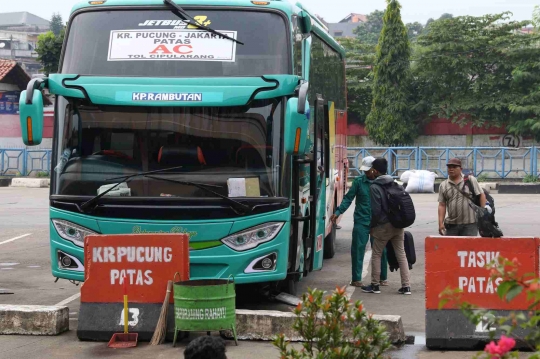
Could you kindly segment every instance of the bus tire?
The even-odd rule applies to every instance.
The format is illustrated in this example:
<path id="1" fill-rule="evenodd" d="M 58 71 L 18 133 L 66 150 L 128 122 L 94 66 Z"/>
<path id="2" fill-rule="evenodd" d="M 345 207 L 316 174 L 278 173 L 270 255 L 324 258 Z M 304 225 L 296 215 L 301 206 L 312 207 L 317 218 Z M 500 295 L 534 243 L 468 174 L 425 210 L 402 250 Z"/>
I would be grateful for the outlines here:
<path id="1" fill-rule="evenodd" d="M 325 238 L 324 245 L 324 249 L 323 258 L 326 259 L 330 259 L 334 257 L 335 256 L 336 236 L 336 227 L 333 223 L 329 235 Z"/>

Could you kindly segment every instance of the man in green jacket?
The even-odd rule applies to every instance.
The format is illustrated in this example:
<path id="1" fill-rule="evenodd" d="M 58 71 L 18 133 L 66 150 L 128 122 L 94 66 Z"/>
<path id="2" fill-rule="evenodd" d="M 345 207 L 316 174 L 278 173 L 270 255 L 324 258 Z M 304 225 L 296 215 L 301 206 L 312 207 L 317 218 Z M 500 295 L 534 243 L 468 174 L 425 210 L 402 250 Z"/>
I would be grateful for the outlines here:
<path id="1" fill-rule="evenodd" d="M 351 285 L 357 287 L 362 287 L 362 274 L 365 251 L 368 240 L 373 241 L 370 237 L 371 212 L 370 191 L 371 182 L 375 178 L 372 169 L 372 163 L 376 158 L 369 156 L 362 160 L 362 165 L 360 169 L 363 173 L 353 181 L 352 185 L 348 192 L 344 197 L 342 202 L 330 219 L 332 222 L 336 223 L 338 217 L 346 211 L 355 199 L 354 224 L 352 238 L 351 254 L 352 260 L 352 278 Z M 388 285 L 387 278 L 387 266 L 386 248 L 381 259 L 381 280 L 380 285 Z"/>

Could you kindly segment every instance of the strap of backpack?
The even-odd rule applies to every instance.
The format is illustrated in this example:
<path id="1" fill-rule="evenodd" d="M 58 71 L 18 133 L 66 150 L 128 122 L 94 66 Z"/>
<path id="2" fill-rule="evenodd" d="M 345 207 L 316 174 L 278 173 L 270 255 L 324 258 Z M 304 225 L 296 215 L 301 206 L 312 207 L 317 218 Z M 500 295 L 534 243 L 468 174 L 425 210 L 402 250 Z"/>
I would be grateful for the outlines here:
<path id="1" fill-rule="evenodd" d="M 472 196 L 476 195 L 474 189 L 472 182 L 470 180 L 468 175 L 464 177 L 464 183 L 469 189 L 470 193 Z"/>

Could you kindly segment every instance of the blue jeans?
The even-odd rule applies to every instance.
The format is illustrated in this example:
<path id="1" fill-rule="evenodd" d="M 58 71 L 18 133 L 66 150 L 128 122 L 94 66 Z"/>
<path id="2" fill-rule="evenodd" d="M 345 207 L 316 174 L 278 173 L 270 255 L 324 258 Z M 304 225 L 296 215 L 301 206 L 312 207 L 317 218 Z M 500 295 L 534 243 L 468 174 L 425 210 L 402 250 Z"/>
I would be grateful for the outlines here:
<path id="1" fill-rule="evenodd" d="M 478 236 L 478 227 L 476 223 L 471 223 L 473 224 L 445 224 L 446 232 L 446 236 L 469 236 L 474 237 Z"/>

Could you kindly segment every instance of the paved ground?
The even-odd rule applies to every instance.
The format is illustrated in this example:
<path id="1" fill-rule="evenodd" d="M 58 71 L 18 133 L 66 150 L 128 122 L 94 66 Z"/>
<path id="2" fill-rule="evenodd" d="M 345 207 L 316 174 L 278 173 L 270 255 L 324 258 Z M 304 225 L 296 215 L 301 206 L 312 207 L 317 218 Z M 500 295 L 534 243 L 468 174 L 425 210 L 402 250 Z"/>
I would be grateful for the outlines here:
<path id="1" fill-rule="evenodd" d="M 0 358 L 88 358 L 96 356 L 112 357 L 134 355 L 139 358 L 167 358 L 182 357 L 182 348 L 173 348 L 168 344 L 155 348 L 143 344 L 133 351 L 115 351 L 107 349 L 104 343 L 79 342 L 75 335 L 79 302 L 77 297 L 78 287 L 62 279 L 54 284 L 54 278 L 50 275 L 48 201 L 48 189 L 0 188 L 0 288 L 11 290 L 14 294 L 0 295 L 0 304 L 30 304 L 51 305 L 61 303 L 70 306 L 70 323 L 72 331 L 57 337 L 0 336 Z M 364 294 L 358 290 L 352 293 L 352 298 L 363 300 L 368 311 L 378 314 L 397 314 L 402 316 L 407 334 L 417 335 L 417 345 L 405 347 L 390 354 L 394 358 L 471 358 L 474 353 L 438 353 L 425 351 L 422 340 L 424 329 L 424 237 L 437 232 L 436 195 L 422 194 L 413 196 L 418 215 L 417 220 L 411 231 L 415 237 L 417 263 L 411 272 L 413 295 L 405 297 L 396 293 L 399 286 L 399 273 L 390 273 L 391 286 L 384 287 L 382 295 Z M 540 196 L 522 195 L 495 195 L 497 203 L 497 218 L 505 235 L 528 236 L 540 234 L 540 223 L 534 221 L 540 212 Z M 310 274 L 301 284 L 298 290 L 305 291 L 309 286 L 331 291 L 337 285 L 344 286 L 350 279 L 350 251 L 352 224 L 352 207 L 343 217 L 342 230 L 338 231 L 338 244 L 335 258 L 325 262 L 323 271 Z M 239 347 L 228 344 L 228 358 L 251 358 L 256 357 L 277 358 L 277 352 L 270 343 L 254 342 L 241 342 Z M 244 299 L 247 307 L 262 307 L 266 309 L 289 310 L 286 305 L 268 302 L 254 303 Z"/>

